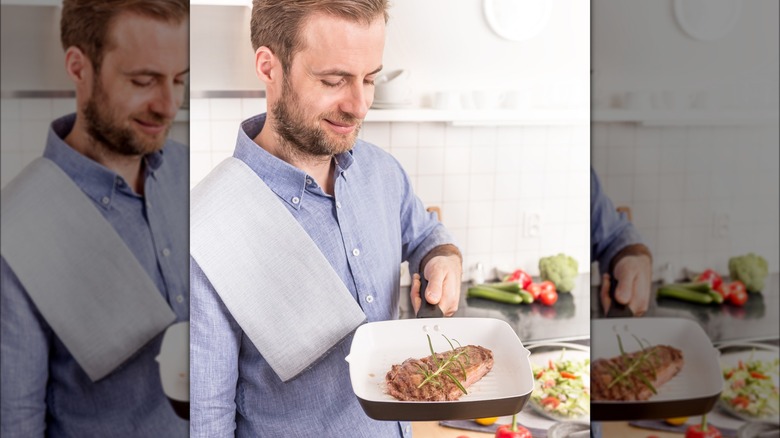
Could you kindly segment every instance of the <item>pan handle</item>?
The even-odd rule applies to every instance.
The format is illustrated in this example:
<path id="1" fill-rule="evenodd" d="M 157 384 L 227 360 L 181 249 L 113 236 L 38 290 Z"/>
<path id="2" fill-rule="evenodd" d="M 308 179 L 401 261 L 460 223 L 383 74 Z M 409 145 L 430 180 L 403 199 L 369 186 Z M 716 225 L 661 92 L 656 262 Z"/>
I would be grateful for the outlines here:
<path id="1" fill-rule="evenodd" d="M 443 313 L 440 308 L 436 305 L 428 303 L 425 297 L 424 291 L 427 289 L 428 282 L 423 275 L 420 275 L 420 294 L 422 301 L 421 307 L 417 313 L 416 318 L 436 318 L 443 317 Z"/>

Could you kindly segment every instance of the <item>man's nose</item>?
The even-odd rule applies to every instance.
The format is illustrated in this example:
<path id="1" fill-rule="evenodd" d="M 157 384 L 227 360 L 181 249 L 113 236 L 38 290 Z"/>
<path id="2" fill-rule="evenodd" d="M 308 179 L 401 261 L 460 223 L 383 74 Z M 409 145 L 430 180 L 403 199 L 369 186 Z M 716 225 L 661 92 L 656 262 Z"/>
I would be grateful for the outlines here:
<path id="1" fill-rule="evenodd" d="M 372 99 L 373 99 L 373 90 L 361 83 L 356 83 L 347 90 L 340 109 L 344 112 L 352 115 L 352 116 L 361 120 L 365 118 Z"/>
<path id="2" fill-rule="evenodd" d="M 150 109 L 154 112 L 168 119 L 172 119 L 175 117 L 183 98 L 183 92 L 179 92 L 176 88 L 174 84 L 170 84 L 166 83 L 161 85 L 157 90 L 157 94 L 151 104 Z"/>

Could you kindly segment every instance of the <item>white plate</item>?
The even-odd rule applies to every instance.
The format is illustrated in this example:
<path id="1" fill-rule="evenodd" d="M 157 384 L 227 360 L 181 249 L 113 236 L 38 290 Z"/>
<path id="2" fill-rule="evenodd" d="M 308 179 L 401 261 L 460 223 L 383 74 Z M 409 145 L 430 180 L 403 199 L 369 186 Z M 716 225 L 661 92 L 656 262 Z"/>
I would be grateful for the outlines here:
<path id="1" fill-rule="evenodd" d="M 365 324 L 357 329 L 347 358 L 353 390 L 367 414 L 374 419 L 422 421 L 465 419 L 509 415 L 520 411 L 532 392 L 534 385 L 529 358 L 530 352 L 524 347 L 514 331 L 505 321 L 491 318 L 429 318 L 378 322 Z M 446 335 L 450 340 L 457 340 L 462 346 L 478 345 L 493 351 L 494 365 L 491 371 L 468 389 L 468 393 L 455 402 L 410 402 L 400 401 L 386 393 L 385 376 L 394 364 L 399 364 L 409 358 L 420 358 L 431 355 L 426 335 L 430 335 L 434 349 L 437 353 L 450 350 L 450 346 L 442 335 Z"/>
<path id="2" fill-rule="evenodd" d="M 592 365 L 597 359 L 615 357 L 621 354 L 616 335 L 620 334 L 624 349 L 628 353 L 639 350 L 639 346 L 632 334 L 652 345 L 666 345 L 682 350 L 684 361 L 683 368 L 676 376 L 657 389 L 658 393 L 646 401 L 615 401 L 591 400 L 591 416 L 593 420 L 616 421 L 700 415 L 712 410 L 723 388 L 723 381 L 718 359 L 720 354 L 713 346 L 703 329 L 694 321 L 680 318 L 615 318 L 593 320 L 591 324 L 591 339 Z"/>
<path id="3" fill-rule="evenodd" d="M 763 361 L 772 361 L 776 359 L 780 353 L 780 350 L 776 347 L 764 344 L 750 343 L 742 344 L 727 344 L 717 347 L 721 351 L 720 362 L 722 369 L 731 368 L 738 366 L 740 360 L 744 362 L 760 360 Z M 775 423 L 780 423 L 780 415 L 765 417 L 754 417 L 737 411 L 731 408 L 728 403 L 720 399 L 718 405 L 721 410 L 735 417 L 745 421 L 763 421 Z M 780 378 L 777 374 L 773 374 L 772 377 L 775 387 L 780 386 Z"/>
<path id="4" fill-rule="evenodd" d="M 590 358 L 590 348 L 587 346 L 569 343 L 547 343 L 543 344 L 536 344 L 526 347 L 531 351 L 530 362 L 538 366 L 547 366 L 549 360 L 556 361 L 560 359 L 579 360 L 583 361 Z M 578 417 L 569 417 L 557 415 L 546 411 L 541 407 L 537 406 L 532 400 L 528 402 L 534 412 L 547 418 L 558 421 L 589 421 L 590 416 L 589 413 Z M 589 391 L 590 385 L 590 375 L 583 375 L 584 385 Z"/>

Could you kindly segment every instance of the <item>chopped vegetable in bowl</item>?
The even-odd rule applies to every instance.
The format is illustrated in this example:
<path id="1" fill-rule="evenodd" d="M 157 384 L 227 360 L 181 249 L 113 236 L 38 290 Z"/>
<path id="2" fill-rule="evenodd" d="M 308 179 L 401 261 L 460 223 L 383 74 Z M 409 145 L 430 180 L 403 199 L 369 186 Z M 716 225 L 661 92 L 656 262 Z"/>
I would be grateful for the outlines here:
<path id="1" fill-rule="evenodd" d="M 590 359 L 564 359 L 565 349 L 557 360 L 550 359 L 545 367 L 537 364 L 532 364 L 532 369 L 535 379 L 535 387 L 531 397 L 531 405 L 542 414 L 557 419 L 576 419 L 588 415 L 590 411 Z"/>
<path id="2" fill-rule="evenodd" d="M 776 358 L 772 361 L 756 360 L 740 360 L 737 366 L 723 368 L 724 390 L 721 395 L 721 402 L 731 411 L 737 414 L 758 419 L 776 417 L 780 411 L 779 404 L 779 396 L 777 382 L 780 359 Z"/>

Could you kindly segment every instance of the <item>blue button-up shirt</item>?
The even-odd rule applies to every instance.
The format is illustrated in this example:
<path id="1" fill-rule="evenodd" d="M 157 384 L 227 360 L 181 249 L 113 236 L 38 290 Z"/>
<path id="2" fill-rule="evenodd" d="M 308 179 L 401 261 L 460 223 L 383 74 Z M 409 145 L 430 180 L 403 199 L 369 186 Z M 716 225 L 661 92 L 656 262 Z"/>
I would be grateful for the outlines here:
<path id="1" fill-rule="evenodd" d="M 642 243 L 642 238 L 625 215 L 618 213 L 612 202 L 604 193 L 596 173 L 591 168 L 591 260 L 598 261 L 601 273 L 607 272 L 612 259 L 620 250 L 631 244 Z"/>
<path id="2" fill-rule="evenodd" d="M 163 392 L 156 357 L 159 352 L 163 334 L 157 336 L 107 377 L 93 383 L 38 311 L 5 260 L 0 264 L 2 333 L 0 340 L 2 366 L 0 392 L 2 396 L 2 437 L 34 437 L 38 436 L 77 437 L 187 437 L 189 423 L 177 417 Z M 58 165 L 82 190 L 115 229 L 149 275 L 180 321 L 189 318 L 188 237 L 188 152 L 185 146 L 169 141 L 161 151 L 145 157 L 145 196 L 138 196 L 118 174 L 77 152 L 63 141 L 75 123 L 75 114 L 54 120 L 49 131 L 44 156 Z"/>
<path id="3" fill-rule="evenodd" d="M 265 182 L 310 236 L 363 309 L 369 322 L 398 318 L 400 263 L 407 259 L 415 273 L 422 258 L 435 246 L 454 241 L 414 194 L 408 177 L 394 158 L 375 146 L 359 140 L 351 151 L 336 156 L 334 196 L 327 195 L 311 176 L 268 153 L 251 140 L 262 130 L 265 116 L 249 118 L 239 131 L 234 157 L 243 161 Z M 305 372 L 288 382 L 282 382 L 238 325 L 199 266 L 191 258 L 191 399 L 192 437 L 336 437 L 407 437 L 411 435 L 409 423 L 374 421 L 364 414 L 352 390 L 346 358 L 350 350 L 352 335 L 335 345 L 330 353 Z M 306 291 L 301 290 L 299 299 L 306 300 Z"/>

